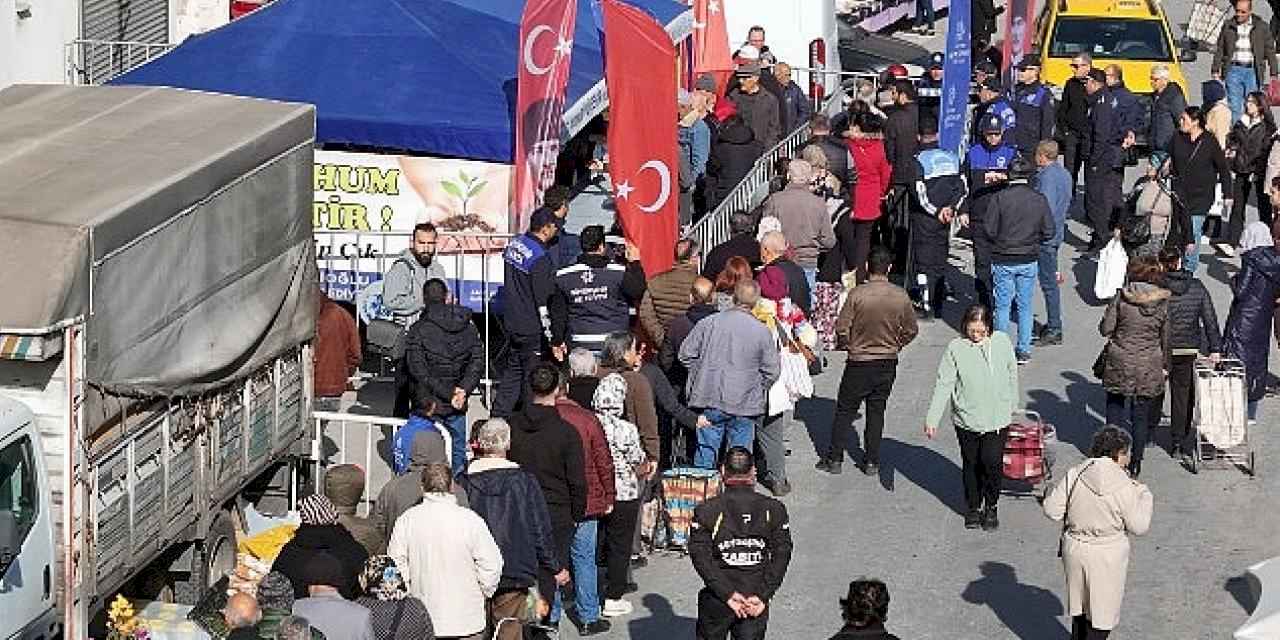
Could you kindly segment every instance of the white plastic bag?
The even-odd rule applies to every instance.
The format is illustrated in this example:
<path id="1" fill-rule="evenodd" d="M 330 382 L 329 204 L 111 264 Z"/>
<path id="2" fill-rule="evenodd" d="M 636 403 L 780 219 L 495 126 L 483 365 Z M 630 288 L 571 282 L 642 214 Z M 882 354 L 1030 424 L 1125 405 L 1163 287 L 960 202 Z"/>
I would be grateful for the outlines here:
<path id="1" fill-rule="evenodd" d="M 1097 272 L 1095 277 L 1094 292 L 1096 298 L 1100 300 L 1111 299 L 1124 284 L 1127 269 L 1128 257 L 1119 239 L 1113 237 L 1100 253 Z"/>

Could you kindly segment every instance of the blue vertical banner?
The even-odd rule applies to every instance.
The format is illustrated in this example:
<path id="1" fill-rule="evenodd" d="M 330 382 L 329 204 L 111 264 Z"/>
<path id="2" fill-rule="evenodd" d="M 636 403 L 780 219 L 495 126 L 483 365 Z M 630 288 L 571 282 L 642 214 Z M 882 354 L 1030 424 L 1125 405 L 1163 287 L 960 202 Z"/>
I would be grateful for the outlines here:
<path id="1" fill-rule="evenodd" d="M 941 103 L 939 113 L 939 147 L 956 153 L 962 159 L 967 151 L 967 139 L 965 131 L 971 80 L 971 3 L 966 1 L 950 3 L 946 49 L 946 56 L 944 64 Z"/>

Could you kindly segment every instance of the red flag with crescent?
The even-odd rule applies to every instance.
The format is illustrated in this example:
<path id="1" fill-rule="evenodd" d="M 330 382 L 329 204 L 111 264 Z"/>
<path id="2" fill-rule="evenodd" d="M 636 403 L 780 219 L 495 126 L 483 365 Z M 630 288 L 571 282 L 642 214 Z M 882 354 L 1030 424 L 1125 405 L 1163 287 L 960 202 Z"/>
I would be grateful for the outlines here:
<path id="1" fill-rule="evenodd" d="M 732 58 L 723 7 L 724 0 L 692 0 L 694 18 L 693 49 L 695 75 L 710 73 L 717 79 L 718 95 L 722 95 L 728 80 L 735 68 Z"/>
<path id="2" fill-rule="evenodd" d="M 570 67 L 578 0 L 527 0 L 520 25 L 519 54 L 517 81 L 517 105 L 514 124 L 516 135 L 513 159 L 515 174 L 511 213 L 512 231 L 518 233 L 525 230 L 531 213 L 541 203 L 544 192 L 553 184 L 563 125 L 562 118 Z"/>
<path id="3" fill-rule="evenodd" d="M 643 10 L 617 0 L 603 0 L 606 65 L 605 74 L 610 105 L 610 119 L 607 137 L 610 176 L 613 184 L 617 215 L 627 238 L 639 248 L 645 272 L 651 276 L 671 268 L 677 235 L 678 216 L 677 89 L 674 71 L 675 45 L 661 24 Z"/>

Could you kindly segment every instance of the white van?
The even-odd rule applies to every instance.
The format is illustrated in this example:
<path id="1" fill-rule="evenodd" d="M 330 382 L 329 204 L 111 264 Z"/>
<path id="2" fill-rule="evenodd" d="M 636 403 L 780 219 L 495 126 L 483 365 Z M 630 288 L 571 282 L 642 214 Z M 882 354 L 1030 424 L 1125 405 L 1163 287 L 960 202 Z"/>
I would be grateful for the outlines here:
<path id="1" fill-rule="evenodd" d="M 797 69 L 792 76 L 810 97 L 814 97 L 815 88 L 821 87 L 819 98 L 832 95 L 839 86 L 839 77 L 834 74 L 819 74 L 798 70 L 802 68 L 840 71 L 841 67 L 838 51 L 838 36 L 834 0 L 721 0 L 725 15 L 730 46 L 734 50 L 746 43 L 749 30 L 754 26 L 762 26 L 766 32 L 765 43 L 779 62 L 784 62 Z"/>

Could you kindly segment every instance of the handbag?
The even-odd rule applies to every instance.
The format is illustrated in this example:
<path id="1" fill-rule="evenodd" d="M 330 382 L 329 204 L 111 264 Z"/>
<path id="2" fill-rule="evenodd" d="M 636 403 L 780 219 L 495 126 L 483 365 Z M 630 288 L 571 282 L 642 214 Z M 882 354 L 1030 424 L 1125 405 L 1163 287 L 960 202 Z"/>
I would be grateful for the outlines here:
<path id="1" fill-rule="evenodd" d="M 408 328 L 404 325 L 390 320 L 382 319 L 374 319 L 366 327 L 366 349 L 376 355 L 398 361 L 404 356 Z"/>
<path id="2" fill-rule="evenodd" d="M 1105 373 L 1107 353 L 1110 342 L 1109 342 L 1103 347 L 1092 366 L 1092 373 L 1101 381 Z"/>
<path id="3" fill-rule="evenodd" d="M 1066 501 L 1064 508 L 1062 530 L 1059 541 L 1057 557 L 1061 558 L 1063 550 L 1063 539 L 1067 533 L 1068 527 L 1067 520 L 1071 501 L 1071 497 L 1075 488 L 1079 483 L 1082 475 L 1095 463 L 1092 461 L 1082 469 L 1075 480 L 1068 489 Z"/>

